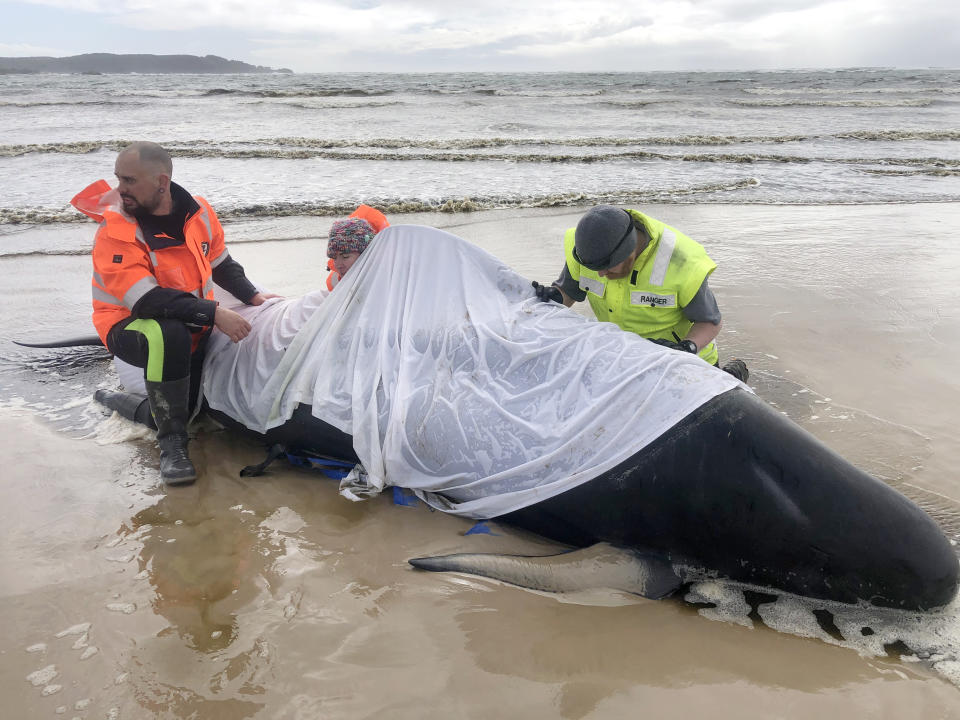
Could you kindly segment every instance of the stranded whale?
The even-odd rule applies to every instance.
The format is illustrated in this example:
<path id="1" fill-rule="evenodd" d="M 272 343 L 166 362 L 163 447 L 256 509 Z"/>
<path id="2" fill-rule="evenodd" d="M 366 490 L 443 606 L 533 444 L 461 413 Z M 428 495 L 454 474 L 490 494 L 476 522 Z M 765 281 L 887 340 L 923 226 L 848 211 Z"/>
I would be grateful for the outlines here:
<path id="1" fill-rule="evenodd" d="M 663 348 L 607 323 L 596 323 L 558 305 L 535 301 L 529 282 L 486 253 L 454 235 L 430 228 L 400 225 L 383 230 L 333 292 L 318 291 L 296 301 L 275 300 L 243 311 L 255 330 L 237 345 L 214 332 L 204 366 L 203 389 L 209 412 L 226 425 L 289 448 L 358 463 L 340 491 L 355 500 L 394 485 L 409 488 L 435 509 L 474 518 L 493 518 L 579 548 L 603 542 L 639 557 L 646 574 L 637 591 L 657 597 L 670 592 L 688 572 L 705 573 L 743 583 L 847 603 L 865 601 L 894 608 L 927 609 L 945 605 L 957 592 L 959 567 L 951 545 L 935 523 L 910 500 L 858 469 L 755 396 L 747 387 L 691 355 Z M 418 559 L 427 569 L 461 569 L 459 560 Z"/>

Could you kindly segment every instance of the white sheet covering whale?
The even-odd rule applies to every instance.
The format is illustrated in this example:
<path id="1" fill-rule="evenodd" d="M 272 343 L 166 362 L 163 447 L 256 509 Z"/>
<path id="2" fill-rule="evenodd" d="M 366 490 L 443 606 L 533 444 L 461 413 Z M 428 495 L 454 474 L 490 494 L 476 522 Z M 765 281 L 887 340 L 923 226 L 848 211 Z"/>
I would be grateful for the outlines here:
<path id="1" fill-rule="evenodd" d="M 413 489 L 425 502 L 446 512 L 480 518 L 501 515 L 551 497 L 593 479 L 633 455 L 709 399 L 741 383 L 690 354 L 665 349 L 613 325 L 589 319 L 559 305 L 536 301 L 529 281 L 486 252 L 451 233 L 423 226 L 397 225 L 382 231 L 332 293 L 320 290 L 295 300 L 273 300 L 259 307 L 237 307 L 254 325 L 251 334 L 236 345 L 218 331 L 212 335 L 204 368 L 203 390 L 207 403 L 259 433 L 287 422 L 298 404 L 311 405 L 313 416 L 352 436 L 354 448 L 376 492 L 392 484 Z"/>

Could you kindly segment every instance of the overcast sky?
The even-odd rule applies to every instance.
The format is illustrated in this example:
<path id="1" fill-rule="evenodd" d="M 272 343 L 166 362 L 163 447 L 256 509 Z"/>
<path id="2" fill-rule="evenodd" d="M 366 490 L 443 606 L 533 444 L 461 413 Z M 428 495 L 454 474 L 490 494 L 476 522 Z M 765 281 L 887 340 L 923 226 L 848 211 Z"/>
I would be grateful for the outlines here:
<path id="1" fill-rule="evenodd" d="M 455 0 L 163 0 L 0 0 L 0 56 L 65 56 L 92 52 L 214 55 L 299 72 L 358 71 L 579 71 L 715 70 L 875 66 L 960 68 L 960 3 L 952 0 L 489 0 L 462 3 Z"/>

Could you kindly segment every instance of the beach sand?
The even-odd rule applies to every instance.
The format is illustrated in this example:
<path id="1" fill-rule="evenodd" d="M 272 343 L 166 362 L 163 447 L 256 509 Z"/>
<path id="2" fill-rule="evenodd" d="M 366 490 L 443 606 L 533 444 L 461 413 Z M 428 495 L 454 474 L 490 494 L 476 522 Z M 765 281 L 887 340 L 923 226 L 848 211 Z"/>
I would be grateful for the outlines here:
<path id="1" fill-rule="evenodd" d="M 527 591 L 480 579 L 416 572 L 405 561 L 411 557 L 461 551 L 549 554 L 556 546 L 492 523 L 493 534 L 465 534 L 474 523 L 425 509 L 392 504 L 389 494 L 360 504 L 338 496 L 336 481 L 277 462 L 263 478 L 239 478 L 238 470 L 263 458 L 262 449 L 205 424 L 198 427 L 190 450 L 203 477 L 192 487 L 167 490 L 159 484 L 157 448 L 130 425 L 113 417 L 87 438 L 54 428 L 29 407 L 6 402 L 0 412 L 0 446 L 5 468 L 0 493 L 0 681 L 5 717 L 225 718 L 558 718 L 685 717 L 732 718 L 951 717 L 960 714 L 960 689 L 928 666 L 891 657 L 865 657 L 848 648 L 772 630 L 759 622 L 718 622 L 679 599 L 652 602 L 603 590 L 569 598 Z M 756 391 L 852 461 L 929 502 L 939 521 L 953 534 L 958 513 L 960 448 L 952 433 L 960 391 L 953 367 L 960 345 L 957 278 L 960 260 L 951 232 L 960 225 L 960 207 L 952 205 L 791 207 L 690 205 L 643 208 L 703 242 L 720 267 L 711 280 L 725 315 L 720 352 L 747 358 Z M 392 218 L 443 227 L 484 247 L 532 279 L 551 280 L 560 268 L 562 230 L 576 222 L 580 208 Z M 291 295 L 316 287 L 322 277 L 323 242 L 238 243 L 231 251 L 266 288 Z M 83 257 L 23 260 L 67 268 L 55 278 L 60 294 L 83 288 L 90 269 Z M 12 311 L 26 311 L 32 298 L 12 292 Z M 318 237 L 330 219 L 315 219 Z"/>

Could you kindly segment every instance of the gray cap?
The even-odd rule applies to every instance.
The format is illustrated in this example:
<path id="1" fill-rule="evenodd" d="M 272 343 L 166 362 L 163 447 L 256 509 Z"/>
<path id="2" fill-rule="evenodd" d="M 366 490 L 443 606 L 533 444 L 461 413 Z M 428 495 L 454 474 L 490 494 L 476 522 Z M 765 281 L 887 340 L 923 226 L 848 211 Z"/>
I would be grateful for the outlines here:
<path id="1" fill-rule="evenodd" d="M 636 247 L 636 236 L 632 217 L 625 210 L 609 205 L 598 205 L 589 210 L 576 225 L 574 254 L 577 261 L 588 269 L 599 271 L 618 265 L 628 258 Z"/>

